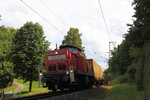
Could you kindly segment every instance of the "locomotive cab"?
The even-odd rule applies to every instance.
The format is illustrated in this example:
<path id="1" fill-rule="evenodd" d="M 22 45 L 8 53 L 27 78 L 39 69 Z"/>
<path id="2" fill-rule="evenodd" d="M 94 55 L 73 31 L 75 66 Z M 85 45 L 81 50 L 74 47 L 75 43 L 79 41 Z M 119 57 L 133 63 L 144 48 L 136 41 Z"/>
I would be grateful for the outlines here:
<path id="1" fill-rule="evenodd" d="M 47 86 L 50 90 L 57 91 L 55 90 L 59 88 L 59 89 L 63 90 L 63 88 L 69 88 L 71 84 L 74 84 L 76 82 L 75 77 L 75 75 L 74 74 L 77 69 L 77 57 L 80 53 L 80 49 L 77 48 L 73 46 L 60 46 L 60 49 L 47 52 L 46 55 L 46 73 L 44 75 L 45 80 L 44 78 L 45 81 L 46 79 L 46 88 Z"/>

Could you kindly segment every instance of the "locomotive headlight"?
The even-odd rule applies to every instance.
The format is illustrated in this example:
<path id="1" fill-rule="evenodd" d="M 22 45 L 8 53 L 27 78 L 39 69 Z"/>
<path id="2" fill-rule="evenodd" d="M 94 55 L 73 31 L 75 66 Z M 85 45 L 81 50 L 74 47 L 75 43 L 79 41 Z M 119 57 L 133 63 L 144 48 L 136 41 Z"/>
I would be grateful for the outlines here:
<path id="1" fill-rule="evenodd" d="M 69 71 L 66 71 L 66 74 L 69 74 Z"/>
<path id="2" fill-rule="evenodd" d="M 43 76 L 43 74 L 41 73 L 38 75 Z"/>
<path id="3" fill-rule="evenodd" d="M 73 71 L 73 66 L 69 66 L 69 70 L 71 74 Z"/>
<path id="4" fill-rule="evenodd" d="M 58 54 L 57 50 L 55 53 L 56 54 Z"/>
<path id="5" fill-rule="evenodd" d="M 71 74 L 73 71 L 74 70 L 70 70 Z"/>

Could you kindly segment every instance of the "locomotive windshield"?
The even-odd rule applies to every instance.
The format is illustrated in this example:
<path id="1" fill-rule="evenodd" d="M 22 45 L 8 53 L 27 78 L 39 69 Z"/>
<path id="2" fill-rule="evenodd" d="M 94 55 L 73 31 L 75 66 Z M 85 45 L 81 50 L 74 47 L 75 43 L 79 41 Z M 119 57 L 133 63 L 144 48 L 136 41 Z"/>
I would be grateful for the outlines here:
<path id="1" fill-rule="evenodd" d="M 76 53 L 78 52 L 76 48 L 69 48 L 69 52 Z"/>
<path id="2" fill-rule="evenodd" d="M 48 56 L 48 60 L 52 60 L 65 59 L 66 57 L 66 55 L 55 55 L 53 56 Z"/>
<path id="3" fill-rule="evenodd" d="M 67 50 L 72 53 L 76 53 L 74 54 L 78 53 L 78 50 L 76 48 L 64 48 L 61 50 Z"/>

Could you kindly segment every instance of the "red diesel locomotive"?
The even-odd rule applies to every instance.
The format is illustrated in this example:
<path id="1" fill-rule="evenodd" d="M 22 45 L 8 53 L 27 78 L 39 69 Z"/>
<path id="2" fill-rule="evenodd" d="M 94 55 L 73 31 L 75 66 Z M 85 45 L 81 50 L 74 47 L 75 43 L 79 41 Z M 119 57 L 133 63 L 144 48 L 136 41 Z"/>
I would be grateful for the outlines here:
<path id="1" fill-rule="evenodd" d="M 94 83 L 99 83 L 103 76 L 102 68 L 91 59 L 85 59 L 83 56 L 82 50 L 74 46 L 66 45 L 64 46 L 60 46 L 60 49 L 53 50 L 46 53 L 46 73 L 44 73 L 43 79 L 46 84 L 46 87 L 50 90 L 56 91 L 58 89 L 62 90 L 65 88 L 75 89 L 91 87 Z"/>

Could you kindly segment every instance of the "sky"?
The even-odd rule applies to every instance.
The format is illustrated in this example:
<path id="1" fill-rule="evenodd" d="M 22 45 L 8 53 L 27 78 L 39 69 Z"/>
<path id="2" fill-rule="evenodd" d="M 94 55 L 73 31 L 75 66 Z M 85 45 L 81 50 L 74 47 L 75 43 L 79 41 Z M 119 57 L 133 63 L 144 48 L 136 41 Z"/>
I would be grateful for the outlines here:
<path id="1" fill-rule="evenodd" d="M 81 39 L 82 39 L 83 46 L 85 47 L 85 52 L 87 56 L 87 58 L 92 59 L 93 59 L 104 69 L 108 68 L 108 64 L 107 63 L 109 56 L 108 51 L 109 53 L 109 42 L 112 41 L 116 43 L 115 47 L 121 43 L 123 39 L 123 34 L 127 33 L 128 29 L 127 25 L 125 24 L 132 24 L 133 16 L 134 12 L 132 4 L 133 0 L 100 0 L 102 8 L 107 25 L 111 39 L 110 41 L 110 39 L 107 31 L 106 28 L 99 5 L 98 0 L 21 0 L 0 0 L 0 16 L 1 14 L 0 26 L 4 25 L 8 27 L 20 28 L 21 27 L 28 21 L 37 22 L 41 25 L 42 25 L 46 38 L 51 43 L 50 47 L 51 49 L 55 49 L 56 42 L 59 45 L 61 45 L 62 41 L 69 30 L 71 28 L 69 27 L 78 28 L 80 33 L 82 33 Z M 110 45 L 112 50 L 113 49 L 113 45 Z M 30 6 L 33 10 L 29 9 Z M 27 4 L 28 6 L 24 5 Z M 36 11 L 37 13 L 33 12 Z"/>

